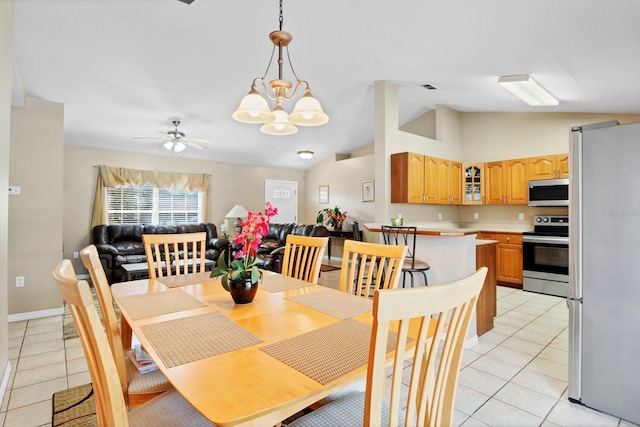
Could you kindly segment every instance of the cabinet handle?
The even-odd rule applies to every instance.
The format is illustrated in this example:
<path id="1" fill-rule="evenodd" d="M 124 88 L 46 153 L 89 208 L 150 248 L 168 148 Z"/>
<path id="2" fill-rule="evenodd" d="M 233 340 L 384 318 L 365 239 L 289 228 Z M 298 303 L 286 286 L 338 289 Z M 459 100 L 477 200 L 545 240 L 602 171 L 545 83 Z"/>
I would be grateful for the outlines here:
<path id="1" fill-rule="evenodd" d="M 507 239 L 507 243 L 510 242 L 510 237 L 507 237 L 506 241 Z"/>

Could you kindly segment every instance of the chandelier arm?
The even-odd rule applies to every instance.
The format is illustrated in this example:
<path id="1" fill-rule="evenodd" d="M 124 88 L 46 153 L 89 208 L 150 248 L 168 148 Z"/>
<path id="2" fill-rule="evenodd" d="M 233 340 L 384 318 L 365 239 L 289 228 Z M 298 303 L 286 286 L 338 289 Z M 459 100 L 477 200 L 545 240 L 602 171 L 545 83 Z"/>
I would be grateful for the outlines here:
<path id="1" fill-rule="evenodd" d="M 272 53 L 271 53 L 269 61 L 266 69 L 262 77 L 260 78 L 263 80 L 265 79 L 268 72 L 271 66 L 273 59 L 276 47 L 275 44 L 272 49 Z"/>
<path id="2" fill-rule="evenodd" d="M 260 82 L 264 91 L 264 94 L 270 99 L 275 100 L 277 99 L 277 95 L 275 91 L 273 91 L 273 94 L 270 93 L 267 85 L 265 82 L 264 78 L 258 78 L 254 79 L 253 84 L 255 86 L 257 82 Z"/>
<path id="3" fill-rule="evenodd" d="M 307 81 L 301 80 L 297 80 L 296 84 L 292 91 L 290 95 L 288 96 L 285 94 L 283 98 L 288 101 L 293 100 L 296 95 L 298 88 L 302 85 L 306 86 L 304 87 L 309 89 L 309 85 Z"/>
<path id="4" fill-rule="evenodd" d="M 286 51 L 287 57 L 292 73 L 295 78 L 297 82 L 299 82 L 301 81 L 298 77 L 292 64 L 289 53 L 288 44 L 286 47 Z M 308 88 L 308 83 L 307 86 Z"/>

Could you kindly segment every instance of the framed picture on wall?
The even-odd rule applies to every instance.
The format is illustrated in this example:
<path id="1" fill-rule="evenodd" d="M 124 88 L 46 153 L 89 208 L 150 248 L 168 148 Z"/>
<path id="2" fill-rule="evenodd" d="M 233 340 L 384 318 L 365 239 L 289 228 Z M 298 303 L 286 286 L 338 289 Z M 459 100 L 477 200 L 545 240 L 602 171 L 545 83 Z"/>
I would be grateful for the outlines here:
<path id="1" fill-rule="evenodd" d="M 366 181 L 362 181 L 361 188 L 361 198 L 362 202 L 371 202 L 375 200 L 375 184 L 374 180 L 368 180 Z"/>
<path id="2" fill-rule="evenodd" d="M 328 204 L 329 202 L 329 185 L 323 185 L 319 186 L 319 204 Z"/>

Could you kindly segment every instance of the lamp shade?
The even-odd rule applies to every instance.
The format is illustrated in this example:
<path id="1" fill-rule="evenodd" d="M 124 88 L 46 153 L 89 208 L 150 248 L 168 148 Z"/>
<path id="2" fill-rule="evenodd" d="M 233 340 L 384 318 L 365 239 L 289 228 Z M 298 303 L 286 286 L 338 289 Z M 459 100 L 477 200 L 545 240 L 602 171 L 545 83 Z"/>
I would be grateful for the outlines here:
<path id="1" fill-rule="evenodd" d="M 271 122 L 276 118 L 270 110 L 268 104 L 264 97 L 260 95 L 253 84 L 251 91 L 242 98 L 239 108 L 231 115 L 235 120 L 246 123 L 257 124 Z"/>
<path id="2" fill-rule="evenodd" d="M 273 112 L 276 118 L 272 122 L 266 123 L 261 127 L 261 132 L 272 135 L 289 135 L 294 134 L 298 131 L 297 127 L 290 123 L 288 119 L 288 114 L 280 106 L 276 106 Z"/>
<path id="3" fill-rule="evenodd" d="M 554 106 L 559 104 L 559 101 L 549 93 L 532 78 L 528 75 L 515 75 L 511 76 L 503 76 L 498 78 L 498 83 L 513 94 L 531 106 Z"/>
<path id="4" fill-rule="evenodd" d="M 289 116 L 289 121 L 294 124 L 302 126 L 315 126 L 322 125 L 328 122 L 329 120 L 328 116 L 324 113 L 319 102 L 312 95 L 309 89 L 307 88 L 304 94 L 297 102 L 293 111 Z"/>
<path id="5" fill-rule="evenodd" d="M 305 150 L 301 150 L 303 151 L 298 151 L 297 155 L 298 154 L 300 158 L 307 160 L 312 158 L 314 153 L 313 151 Z"/>
<path id="6" fill-rule="evenodd" d="M 240 205 L 236 205 L 226 214 L 225 218 L 246 218 L 248 214 L 247 210 L 244 206 Z"/>

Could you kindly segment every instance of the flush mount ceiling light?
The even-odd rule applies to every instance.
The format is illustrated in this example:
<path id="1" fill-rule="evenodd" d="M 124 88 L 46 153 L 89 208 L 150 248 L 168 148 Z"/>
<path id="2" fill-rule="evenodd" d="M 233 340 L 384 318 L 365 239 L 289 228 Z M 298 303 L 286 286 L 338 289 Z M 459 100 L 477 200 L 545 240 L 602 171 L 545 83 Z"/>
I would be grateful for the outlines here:
<path id="1" fill-rule="evenodd" d="M 515 75 L 511 76 L 503 76 L 498 78 L 498 83 L 513 94 L 531 106 L 554 106 L 559 104 L 559 101 L 550 94 L 534 80 L 528 75 Z"/>
<path id="2" fill-rule="evenodd" d="M 305 150 L 301 151 L 298 151 L 298 153 L 299 157 L 306 160 L 311 159 L 314 153 L 313 151 Z"/>
<path id="3" fill-rule="evenodd" d="M 289 135 L 297 132 L 297 126 L 315 126 L 322 125 L 328 122 L 329 118 L 323 111 L 319 102 L 312 96 L 308 82 L 298 79 L 292 66 L 287 45 L 293 40 L 291 34 L 283 30 L 283 17 L 282 0 L 280 0 L 279 19 L 279 29 L 270 33 L 269 37 L 274 45 L 269 63 L 263 76 L 254 79 L 250 91 L 242 100 L 239 107 L 232 116 L 235 120 L 246 123 L 263 124 L 260 131 L 273 135 Z M 276 46 L 278 50 L 278 78 L 269 82 L 270 92 L 265 80 L 274 58 Z M 293 101 L 298 89 L 304 85 L 304 93 L 297 102 L 292 113 L 288 114 L 282 107 L 282 101 Z M 286 48 L 288 62 L 292 73 L 296 80 L 295 84 L 283 78 L 283 48 Z M 271 111 L 264 96 L 258 92 L 258 82 L 263 87 L 265 97 L 275 101 L 275 108 Z"/>

